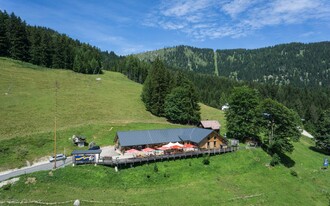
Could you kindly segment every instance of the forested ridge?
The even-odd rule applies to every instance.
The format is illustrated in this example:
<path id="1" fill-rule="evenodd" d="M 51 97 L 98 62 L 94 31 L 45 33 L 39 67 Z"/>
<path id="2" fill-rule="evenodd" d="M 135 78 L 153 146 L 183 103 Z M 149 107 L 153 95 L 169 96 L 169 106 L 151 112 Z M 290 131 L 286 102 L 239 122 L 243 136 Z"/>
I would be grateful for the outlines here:
<path id="1" fill-rule="evenodd" d="M 142 53 L 135 55 L 140 59 L 146 61 L 151 61 L 158 56 L 169 66 L 201 73 L 223 76 L 236 80 L 255 81 L 253 82 L 270 83 L 276 85 L 291 85 L 298 86 L 329 87 L 330 83 L 330 42 L 308 43 L 310 44 L 296 43 L 282 44 L 270 47 L 255 49 L 241 49 L 219 50 L 215 52 L 211 49 L 203 49 L 186 46 L 180 46 Z"/>
<path id="2" fill-rule="evenodd" d="M 27 24 L 13 13 L 9 14 L 5 11 L 3 13 L 0 9 L 0 56 L 9 57 L 15 59 L 50 68 L 56 68 L 67 69 L 82 73 L 91 74 L 96 74 L 101 72 L 102 60 L 101 51 L 97 48 L 88 44 L 73 39 L 64 34 L 61 34 L 51 29 L 38 26 L 31 26 Z"/>
<path id="3" fill-rule="evenodd" d="M 308 43 L 310 44 L 297 43 L 283 44 L 265 48 L 248 50 L 244 49 L 230 50 L 216 50 L 219 73 L 220 75 L 240 80 L 253 81 L 266 83 L 270 83 L 276 85 L 285 85 L 323 87 L 330 87 L 330 42 L 320 42 L 316 43 Z"/>
<path id="4" fill-rule="evenodd" d="M 211 49 L 206 49 L 198 48 L 187 46 L 180 45 L 175 47 L 170 48 L 166 48 L 158 50 L 133 55 L 144 61 L 154 61 L 156 57 L 158 57 L 165 62 L 168 66 L 196 72 L 209 74 L 213 74 L 215 70 L 214 59 L 214 51 Z"/>

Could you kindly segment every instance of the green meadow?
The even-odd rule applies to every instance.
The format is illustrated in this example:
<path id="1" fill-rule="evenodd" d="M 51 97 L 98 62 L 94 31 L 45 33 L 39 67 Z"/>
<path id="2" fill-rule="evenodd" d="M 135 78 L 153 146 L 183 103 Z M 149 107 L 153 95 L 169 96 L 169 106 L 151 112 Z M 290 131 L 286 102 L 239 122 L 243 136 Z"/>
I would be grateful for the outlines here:
<path id="1" fill-rule="evenodd" d="M 169 123 L 166 119 L 157 117 L 146 111 L 140 97 L 142 85 L 134 82 L 119 73 L 105 71 L 103 75 L 85 75 L 66 70 L 52 70 L 26 63 L 5 58 L 0 58 L 0 114 L 1 118 L 0 131 L 0 170 L 24 166 L 27 160 L 31 162 L 38 160 L 38 158 L 52 154 L 53 148 L 55 117 L 57 125 L 57 150 L 69 154 L 75 148 L 69 139 L 75 134 L 86 136 L 88 141 L 94 141 L 99 145 L 104 146 L 112 144 L 116 131 L 186 127 L 186 125 L 177 125 Z M 225 126 L 224 113 L 218 110 L 201 104 L 202 119 L 217 119 Z M 97 78 L 102 78 L 98 82 Z"/>
<path id="2" fill-rule="evenodd" d="M 202 163 L 203 157 L 198 158 L 159 162 L 131 168 L 119 168 L 118 173 L 111 167 L 89 165 L 63 168 L 52 172 L 40 172 L 23 176 L 18 182 L 9 188 L 0 190 L 0 199 L 5 202 L 9 201 L 24 202 L 39 201 L 44 203 L 69 202 L 73 203 L 74 199 L 79 199 L 82 205 L 216 205 L 316 205 L 324 206 L 329 204 L 330 196 L 330 178 L 329 171 L 321 169 L 324 156 L 309 149 L 312 143 L 309 139 L 304 138 L 299 142 L 295 144 L 296 150 L 289 156 L 294 163 L 291 169 L 282 165 L 277 167 L 269 167 L 268 164 L 271 158 L 261 149 L 242 149 L 234 153 L 229 153 L 215 156 L 211 156 L 209 166 Z M 34 183 L 27 183 L 32 178 Z M 157 164 L 158 172 L 154 171 Z"/>

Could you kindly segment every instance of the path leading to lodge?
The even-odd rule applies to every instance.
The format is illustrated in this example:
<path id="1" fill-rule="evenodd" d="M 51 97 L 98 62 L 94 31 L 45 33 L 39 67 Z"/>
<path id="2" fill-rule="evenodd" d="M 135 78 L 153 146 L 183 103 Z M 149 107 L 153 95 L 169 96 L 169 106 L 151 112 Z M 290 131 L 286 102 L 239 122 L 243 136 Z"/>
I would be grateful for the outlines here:
<path id="1" fill-rule="evenodd" d="M 15 169 L 6 171 L 0 173 L 0 182 L 11 178 L 14 177 L 18 176 L 35 172 L 40 171 L 49 170 L 53 169 L 54 164 L 52 161 L 52 163 L 48 161 L 44 161 L 31 166 L 25 167 L 19 169 Z M 65 167 L 65 166 L 73 164 L 72 163 L 72 157 L 69 157 L 65 160 L 63 160 L 57 161 L 57 168 Z"/>

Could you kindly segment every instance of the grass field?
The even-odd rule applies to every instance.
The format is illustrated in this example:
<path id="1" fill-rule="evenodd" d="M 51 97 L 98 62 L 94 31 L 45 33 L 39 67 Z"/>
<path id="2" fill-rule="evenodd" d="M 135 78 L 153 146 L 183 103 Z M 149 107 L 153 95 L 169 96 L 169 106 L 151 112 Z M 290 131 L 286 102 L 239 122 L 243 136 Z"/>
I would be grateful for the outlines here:
<path id="1" fill-rule="evenodd" d="M 53 145 L 55 110 L 55 82 L 58 81 L 57 100 L 57 127 L 58 151 L 70 153 L 74 148 L 69 139 L 74 134 L 85 135 L 89 141 L 94 141 L 100 145 L 106 145 L 113 144 L 113 139 L 117 130 L 155 129 L 179 127 L 186 126 L 170 124 L 166 119 L 157 117 L 146 111 L 140 97 L 142 85 L 129 80 L 123 74 L 112 72 L 106 72 L 102 75 L 85 75 L 66 70 L 52 70 L 5 58 L 0 58 L 0 114 L 1 118 L 0 131 L 0 170 L 26 165 L 26 160 L 33 161 L 43 156 L 52 154 Z M 202 119 L 217 119 L 225 126 L 224 112 L 201 104 Z M 101 77 L 101 82 L 95 79 Z"/>
<path id="2" fill-rule="evenodd" d="M 70 167 L 53 171 L 52 177 L 48 172 L 40 172 L 23 176 L 19 182 L 6 190 L 0 190 L 0 199 L 4 201 L 10 200 L 21 201 L 32 201 L 53 202 L 72 201 L 78 199 L 82 200 L 83 205 L 177 205 L 310 205 L 329 205 L 330 195 L 330 178 L 329 171 L 320 169 L 324 156 L 307 148 L 312 145 L 310 140 L 303 138 L 300 143 L 295 143 L 295 150 L 290 156 L 295 163 L 293 167 L 289 168 L 283 166 L 273 167 L 267 167 L 270 157 L 260 149 L 241 150 L 237 152 L 211 157 L 209 166 L 202 164 L 202 158 L 157 162 L 158 172 L 154 172 L 155 163 L 126 169 L 120 169 L 117 174 L 113 168 L 98 166 L 84 166 Z M 36 178 L 36 182 L 32 184 L 26 184 L 27 178 Z M 297 176 L 291 175 L 292 171 L 296 172 Z"/>

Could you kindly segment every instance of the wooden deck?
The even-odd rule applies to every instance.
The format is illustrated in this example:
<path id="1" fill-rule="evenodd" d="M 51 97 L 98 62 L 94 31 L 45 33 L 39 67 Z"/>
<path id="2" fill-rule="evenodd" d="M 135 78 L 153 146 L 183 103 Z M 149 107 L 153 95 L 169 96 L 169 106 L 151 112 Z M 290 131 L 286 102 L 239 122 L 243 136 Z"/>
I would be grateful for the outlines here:
<path id="1" fill-rule="evenodd" d="M 139 165 L 148 163 L 164 161 L 170 160 L 181 159 L 191 158 L 198 157 L 202 156 L 206 154 L 211 155 L 215 155 L 224 153 L 233 152 L 239 149 L 238 147 L 227 147 L 229 148 L 218 149 L 202 150 L 187 152 L 172 154 L 167 154 L 155 156 L 151 156 L 135 158 L 117 159 L 100 159 L 98 163 L 97 164 L 115 167 L 131 167 L 135 165 Z"/>

